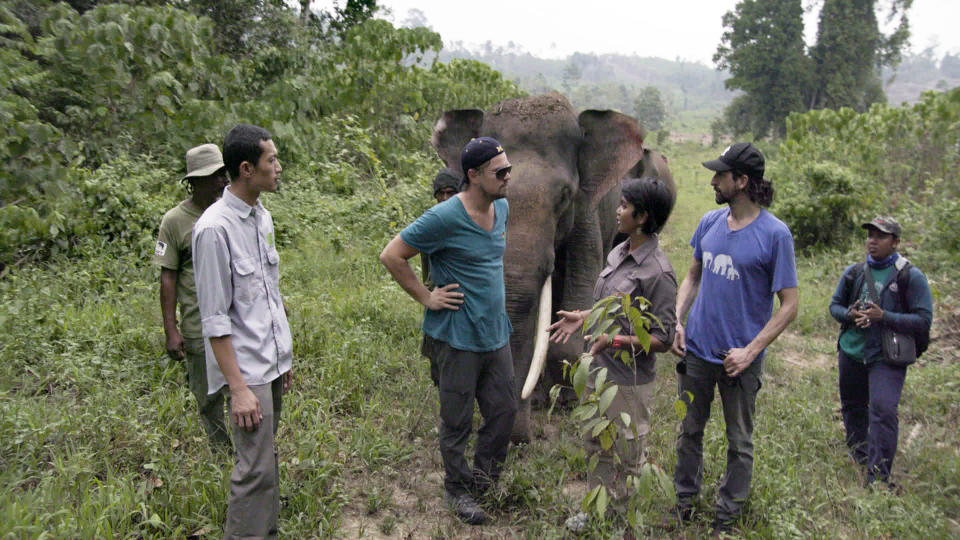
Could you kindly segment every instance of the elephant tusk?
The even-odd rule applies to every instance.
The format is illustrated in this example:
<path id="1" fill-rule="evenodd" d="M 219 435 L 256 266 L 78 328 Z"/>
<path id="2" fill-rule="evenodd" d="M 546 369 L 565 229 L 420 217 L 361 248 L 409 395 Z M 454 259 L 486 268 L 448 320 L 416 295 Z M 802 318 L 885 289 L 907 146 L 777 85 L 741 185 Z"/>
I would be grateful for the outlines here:
<path id="1" fill-rule="evenodd" d="M 550 323 L 552 308 L 552 276 L 548 275 L 541 291 L 536 332 L 535 346 L 531 363 L 521 394 L 521 399 L 527 399 L 533 391 L 543 370 L 549 344 L 547 329 Z"/>

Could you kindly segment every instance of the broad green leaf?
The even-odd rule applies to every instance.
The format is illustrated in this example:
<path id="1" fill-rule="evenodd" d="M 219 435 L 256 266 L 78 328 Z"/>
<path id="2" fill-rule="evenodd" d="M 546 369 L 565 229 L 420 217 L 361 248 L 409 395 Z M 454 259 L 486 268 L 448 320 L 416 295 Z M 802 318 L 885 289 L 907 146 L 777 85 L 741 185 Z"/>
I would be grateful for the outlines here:
<path id="1" fill-rule="evenodd" d="M 588 492 L 581 503 L 581 507 L 582 511 L 589 513 L 591 507 L 598 496 L 599 491 L 604 488 L 601 483 Z"/>
<path id="2" fill-rule="evenodd" d="M 606 488 L 602 484 L 598 486 L 600 489 L 596 497 L 596 503 L 597 513 L 600 517 L 604 516 L 607 508 L 608 500 L 608 494 Z"/>
<path id="3" fill-rule="evenodd" d="M 619 387 L 616 385 L 611 385 L 603 391 L 598 402 L 598 413 L 602 415 L 605 414 L 617 393 Z"/>
<path id="4" fill-rule="evenodd" d="M 599 421 L 592 427 L 591 433 L 593 437 L 598 437 L 601 432 L 610 424 L 610 420 L 605 418 L 598 418 Z"/>
<path id="5" fill-rule="evenodd" d="M 608 374 L 607 368 L 602 368 L 597 371 L 594 383 L 594 389 L 600 389 L 604 388 Z"/>

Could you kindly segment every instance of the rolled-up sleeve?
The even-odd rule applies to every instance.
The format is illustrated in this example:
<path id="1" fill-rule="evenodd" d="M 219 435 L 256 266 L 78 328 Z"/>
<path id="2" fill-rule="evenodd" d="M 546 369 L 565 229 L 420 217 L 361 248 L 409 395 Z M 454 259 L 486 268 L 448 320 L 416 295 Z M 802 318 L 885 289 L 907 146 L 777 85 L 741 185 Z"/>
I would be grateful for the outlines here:
<path id="1" fill-rule="evenodd" d="M 207 227 L 194 230 L 193 243 L 193 250 L 196 287 L 202 321 L 202 334 L 207 338 L 224 336 L 233 334 L 229 312 L 233 291 L 230 253 L 225 231 L 219 227 Z"/>

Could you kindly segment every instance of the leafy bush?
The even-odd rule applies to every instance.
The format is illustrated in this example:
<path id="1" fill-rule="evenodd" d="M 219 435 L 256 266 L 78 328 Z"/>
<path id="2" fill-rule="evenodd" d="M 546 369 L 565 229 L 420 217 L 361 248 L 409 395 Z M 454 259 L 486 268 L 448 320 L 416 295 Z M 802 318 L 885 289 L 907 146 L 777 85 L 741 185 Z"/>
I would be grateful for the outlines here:
<path id="1" fill-rule="evenodd" d="M 960 191 L 960 88 L 943 93 L 927 92 L 921 102 L 912 106 L 894 107 L 877 104 L 861 115 L 850 109 L 812 111 L 802 114 L 791 114 L 787 120 L 787 134 L 771 167 L 779 191 L 777 210 L 795 233 L 802 233 L 797 243 L 805 247 L 841 245 L 855 237 L 856 228 L 849 223 L 878 214 L 894 215 L 905 227 L 905 238 L 933 243 L 927 247 L 943 248 L 947 259 L 957 257 L 957 242 L 952 239 L 951 224 L 956 222 L 956 201 Z"/>
<path id="2" fill-rule="evenodd" d="M 846 242 L 858 228 L 860 216 L 858 210 L 866 205 L 868 193 L 865 182 L 848 169 L 833 162 L 810 163 L 797 174 L 785 176 L 777 180 L 777 196 L 774 207 L 775 214 L 790 226 L 797 248 L 804 249 L 842 244 Z"/>

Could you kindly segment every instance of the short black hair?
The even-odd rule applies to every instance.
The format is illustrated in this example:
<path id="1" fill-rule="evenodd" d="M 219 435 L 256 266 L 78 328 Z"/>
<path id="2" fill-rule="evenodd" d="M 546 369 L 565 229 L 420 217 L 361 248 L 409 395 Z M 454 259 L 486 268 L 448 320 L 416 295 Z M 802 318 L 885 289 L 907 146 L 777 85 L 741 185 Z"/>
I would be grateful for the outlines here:
<path id="1" fill-rule="evenodd" d="M 642 212 L 646 212 L 648 216 L 641 228 L 642 233 L 649 235 L 659 232 L 665 225 L 674 205 L 674 197 L 664 181 L 655 177 L 648 176 L 637 179 L 626 180 L 621 187 L 621 194 L 623 198 L 634 206 L 634 217 L 638 216 Z"/>
<path id="2" fill-rule="evenodd" d="M 267 130 L 261 127 L 249 124 L 239 124 L 228 132 L 224 140 L 223 153 L 224 162 L 230 175 L 231 181 L 239 177 L 239 165 L 246 160 L 256 166 L 263 151 L 260 145 L 261 141 L 271 140 L 272 136 Z"/>

